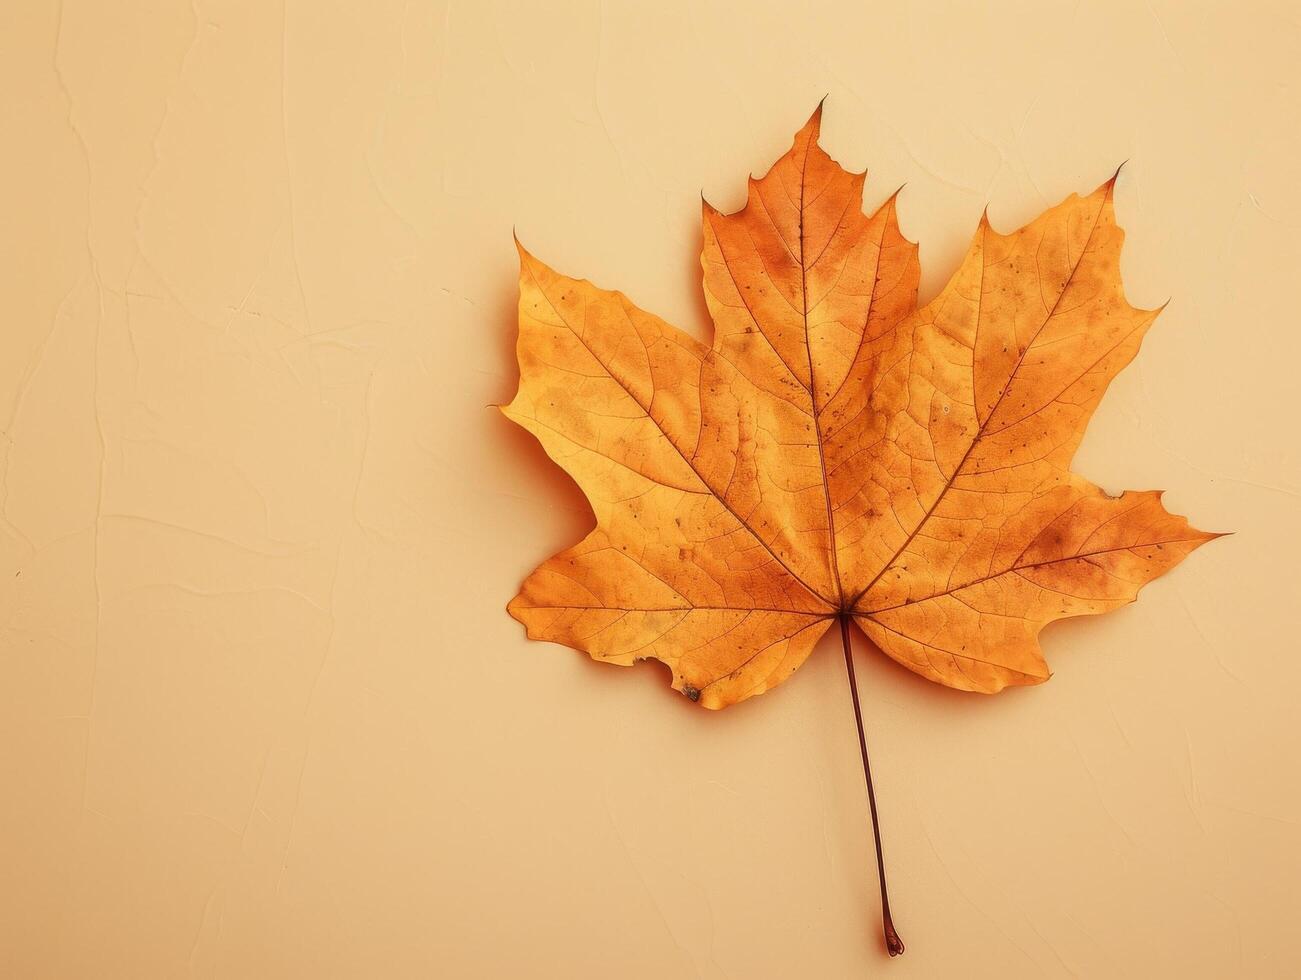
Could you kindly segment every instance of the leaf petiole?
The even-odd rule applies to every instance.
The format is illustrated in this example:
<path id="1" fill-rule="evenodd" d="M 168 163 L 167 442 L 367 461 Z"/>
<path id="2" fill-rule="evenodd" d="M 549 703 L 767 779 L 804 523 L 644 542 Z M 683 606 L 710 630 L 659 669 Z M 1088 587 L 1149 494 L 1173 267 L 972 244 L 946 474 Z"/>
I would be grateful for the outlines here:
<path id="1" fill-rule="evenodd" d="M 842 613 L 839 618 L 846 667 L 855 717 L 870 810 L 881 896 L 882 924 L 884 938 L 890 957 L 900 955 L 905 951 L 905 947 L 894 926 L 891 914 L 874 791 L 853 662 L 849 626 L 849 616 Z"/>

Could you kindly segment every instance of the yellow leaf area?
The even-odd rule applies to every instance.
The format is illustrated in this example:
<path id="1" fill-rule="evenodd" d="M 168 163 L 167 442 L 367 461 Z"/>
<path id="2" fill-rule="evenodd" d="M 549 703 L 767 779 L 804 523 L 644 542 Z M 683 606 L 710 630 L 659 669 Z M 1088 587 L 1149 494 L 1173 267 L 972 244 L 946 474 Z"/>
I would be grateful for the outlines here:
<path id="1" fill-rule="evenodd" d="M 596 514 L 595 530 L 533 571 L 508 609 L 532 637 L 570 645 L 601 661 L 623 665 L 654 657 L 671 667 L 674 687 L 705 707 L 722 708 L 768 690 L 793 674 L 837 616 L 849 616 L 883 653 L 923 676 L 954 688 L 988 693 L 1049 678 L 1037 635 L 1052 620 L 1115 609 L 1211 537 L 1163 509 L 1159 492 L 1128 492 L 1115 499 L 1069 470 L 1071 460 L 1108 382 L 1132 359 L 1157 313 L 1127 303 L 1118 270 L 1122 239 L 1113 211 L 1113 180 L 1084 197 L 1073 196 L 1016 232 L 1003 236 L 982 220 L 959 270 L 932 303 L 917 308 L 918 248 L 900 234 L 893 197 L 869 218 L 861 209 L 865 175 L 846 172 L 819 147 L 820 108 L 767 175 L 751 181 L 746 207 L 732 215 L 703 206 L 703 285 L 715 332 L 707 346 L 613 292 L 559 274 L 520 248 L 519 391 L 503 412 L 538 438 L 550 457 L 577 481 Z"/>

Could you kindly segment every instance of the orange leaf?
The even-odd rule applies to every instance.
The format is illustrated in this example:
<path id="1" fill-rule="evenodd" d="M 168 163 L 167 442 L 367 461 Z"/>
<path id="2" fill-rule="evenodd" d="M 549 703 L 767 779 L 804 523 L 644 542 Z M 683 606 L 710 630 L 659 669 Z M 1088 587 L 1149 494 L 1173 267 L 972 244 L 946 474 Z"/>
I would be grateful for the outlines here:
<path id="1" fill-rule="evenodd" d="M 934 301 L 917 309 L 918 251 L 899 231 L 893 198 L 869 218 L 861 210 L 864 175 L 847 173 L 818 146 L 820 108 L 767 176 L 751 181 L 747 206 L 732 216 L 704 207 L 703 281 L 715 334 L 709 347 L 634 306 L 624 295 L 565 277 L 520 248 L 520 390 L 503 412 L 530 431 L 580 485 L 595 511 L 596 527 L 581 543 L 542 563 L 508 607 L 533 638 L 561 642 L 615 665 L 652 657 L 670 665 L 674 687 L 706 707 L 721 708 L 770 689 L 794 673 L 835 618 L 851 618 L 889 657 L 924 676 L 957 689 L 986 692 L 1048 679 L 1037 634 L 1051 620 L 1115 609 L 1211 537 L 1165 511 L 1155 491 L 1110 497 L 1068 467 L 1109 380 L 1132 359 L 1158 311 L 1136 310 L 1125 299 L 1118 271 L 1122 234 L 1115 222 L 1111 180 L 1086 197 L 1073 196 L 1012 235 L 1000 235 L 983 219 L 960 269 Z"/>

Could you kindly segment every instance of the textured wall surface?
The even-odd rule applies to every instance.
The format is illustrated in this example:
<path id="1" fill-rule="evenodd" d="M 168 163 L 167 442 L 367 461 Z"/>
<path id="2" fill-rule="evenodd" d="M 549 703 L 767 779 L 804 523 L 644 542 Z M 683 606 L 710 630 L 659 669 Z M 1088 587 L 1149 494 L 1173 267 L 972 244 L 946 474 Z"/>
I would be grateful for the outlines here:
<path id="1" fill-rule="evenodd" d="M 16 978 L 783 977 L 1287 977 L 1300 971 L 1297 617 L 1301 474 L 1297 408 L 1301 31 L 1294 2 L 938 4 L 337 2 L 100 2 L 6 3 L 0 17 L 4 151 L 0 155 L 0 774 L 0 975 Z M 1168 488 L 1167 504 L 1204 528 L 1239 532 L 1205 547 L 1126 610 L 1045 632 L 1052 682 L 986 699 L 933 687 L 864 647 L 858 661 L 904 959 L 885 962 L 852 712 L 834 637 L 780 690 L 717 715 L 672 694 L 660 667 L 619 670 L 525 638 L 503 609 L 526 572 L 588 527 L 587 505 L 527 436 L 486 407 L 512 394 L 516 259 L 510 229 L 554 267 L 624 290 L 642 306 L 701 334 L 699 192 L 727 210 L 742 203 L 746 173 L 766 169 L 825 92 L 824 146 L 848 168 L 870 167 L 869 208 L 902 183 L 902 230 L 921 244 L 924 300 L 952 271 L 984 206 L 1004 231 L 1126 164 L 1117 189 L 1127 291 L 1137 306 L 1173 301 L 1093 421 L 1076 469 L 1110 489 Z"/>

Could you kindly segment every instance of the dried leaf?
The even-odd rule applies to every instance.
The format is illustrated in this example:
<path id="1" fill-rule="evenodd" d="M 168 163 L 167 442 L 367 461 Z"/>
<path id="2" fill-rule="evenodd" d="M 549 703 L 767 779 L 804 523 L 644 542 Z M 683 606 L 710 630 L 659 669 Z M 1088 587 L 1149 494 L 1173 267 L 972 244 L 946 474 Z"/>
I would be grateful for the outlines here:
<path id="1" fill-rule="evenodd" d="M 531 432 L 583 489 L 595 513 L 596 527 L 582 542 L 541 564 L 508 607 L 533 638 L 561 642 L 615 665 L 652 657 L 670 665 L 674 687 L 708 708 L 724 707 L 770 689 L 794 673 L 838 615 L 850 617 L 889 657 L 928 678 L 958 689 L 987 692 L 1048 679 L 1037 635 L 1053 619 L 1106 611 L 1134 600 L 1139 589 L 1212 537 L 1163 509 L 1159 492 L 1128 492 L 1115 499 L 1068 468 L 1106 384 L 1132 359 L 1157 313 L 1127 303 L 1118 271 L 1123 234 L 1114 221 L 1112 180 L 1085 197 L 1072 196 L 1010 236 L 981 223 L 957 273 L 933 302 L 917 309 L 918 251 L 899 231 L 894 197 L 869 218 L 861 210 L 864 175 L 846 172 L 818 146 L 820 108 L 765 177 L 751 180 L 747 207 L 729 216 L 704 206 L 703 280 L 715 336 L 707 347 L 613 292 L 558 274 L 520 247 L 519 391 L 504 413 Z"/>

